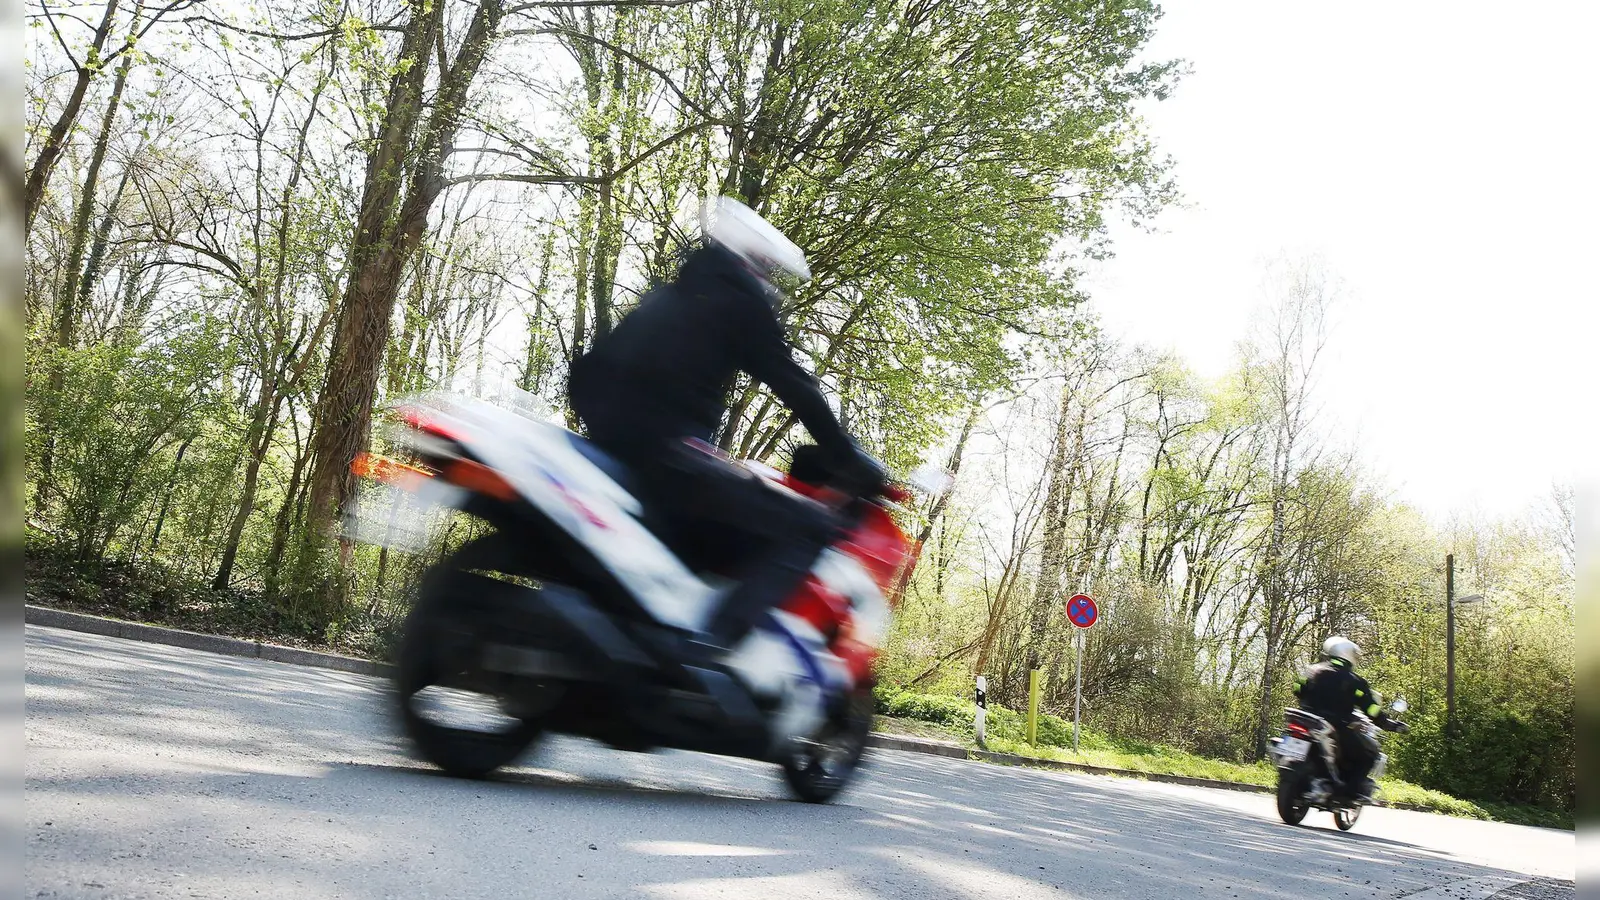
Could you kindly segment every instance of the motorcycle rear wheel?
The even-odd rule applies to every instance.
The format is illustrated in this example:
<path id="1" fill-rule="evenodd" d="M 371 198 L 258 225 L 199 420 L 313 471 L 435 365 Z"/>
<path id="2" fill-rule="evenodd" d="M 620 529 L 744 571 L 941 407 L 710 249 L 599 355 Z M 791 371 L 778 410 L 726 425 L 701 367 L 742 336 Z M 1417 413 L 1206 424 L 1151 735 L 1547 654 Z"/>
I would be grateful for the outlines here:
<path id="1" fill-rule="evenodd" d="M 799 800 L 811 803 L 829 802 L 850 782 L 861 762 L 872 725 L 874 702 L 870 686 L 862 686 L 855 691 L 809 740 L 797 744 L 782 760 L 783 771 L 788 785 Z"/>
<path id="2" fill-rule="evenodd" d="M 1300 767 L 1288 769 L 1279 769 L 1276 796 L 1277 809 L 1282 820 L 1288 825 L 1299 825 L 1307 814 L 1309 807 L 1302 799 L 1307 776 Z"/>
<path id="3" fill-rule="evenodd" d="M 396 661 L 396 691 L 402 727 L 424 759 L 447 773 L 462 778 L 481 779 L 518 759 L 543 733 L 543 716 L 530 712 L 524 703 L 513 707 L 477 667 L 486 636 L 493 634 L 493 621 L 471 608 L 458 577 L 470 571 L 497 572 L 527 579 L 534 573 L 522 571 L 503 536 L 497 533 L 470 541 L 424 576 L 414 607 L 405 624 Z M 497 718 L 503 727 L 485 729 L 457 727 L 428 715 L 421 695 L 431 688 L 468 692 L 499 708 Z"/>
<path id="4" fill-rule="evenodd" d="M 1361 807 L 1338 808 L 1334 810 L 1333 815 L 1337 828 L 1342 831 L 1348 831 L 1352 829 L 1359 818 L 1361 811 Z"/>

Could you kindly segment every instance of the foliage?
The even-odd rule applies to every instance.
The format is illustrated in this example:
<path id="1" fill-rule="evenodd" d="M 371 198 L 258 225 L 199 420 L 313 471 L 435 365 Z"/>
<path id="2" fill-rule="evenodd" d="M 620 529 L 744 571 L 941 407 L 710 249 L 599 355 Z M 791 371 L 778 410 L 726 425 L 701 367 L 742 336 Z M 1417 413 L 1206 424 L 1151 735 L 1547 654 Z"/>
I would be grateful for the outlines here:
<path id="1" fill-rule="evenodd" d="M 1391 501 L 1351 454 L 1297 425 L 1295 454 L 1284 456 L 1285 414 L 1273 364 L 1247 349 L 1235 373 L 1214 383 L 1201 382 L 1170 359 L 1123 351 L 1092 335 L 1028 392 L 996 406 L 967 454 L 986 458 L 980 468 L 963 470 L 961 487 L 936 523 L 896 621 L 879 674 L 886 689 L 966 695 L 977 672 L 988 676 L 992 701 L 1022 706 L 1030 663 L 1043 672 L 1045 710 L 1059 715 L 1071 709 L 1079 654 L 1063 610 L 1067 596 L 1091 585 L 1103 614 L 1082 648 L 1084 719 L 1092 732 L 1230 762 L 1255 761 L 1282 708 L 1294 703 L 1288 674 L 1311 661 L 1326 635 L 1347 633 L 1367 649 L 1366 674 L 1379 690 L 1411 701 L 1413 733 L 1390 742 L 1395 776 L 1469 800 L 1537 806 L 1561 815 L 1572 808 L 1574 787 L 1572 579 L 1560 556 L 1561 536 L 1526 521 L 1459 520 L 1441 529 Z M 1457 625 L 1458 735 L 1445 735 L 1444 555 L 1455 552 L 1458 593 L 1483 593 L 1483 603 L 1461 609 Z"/>

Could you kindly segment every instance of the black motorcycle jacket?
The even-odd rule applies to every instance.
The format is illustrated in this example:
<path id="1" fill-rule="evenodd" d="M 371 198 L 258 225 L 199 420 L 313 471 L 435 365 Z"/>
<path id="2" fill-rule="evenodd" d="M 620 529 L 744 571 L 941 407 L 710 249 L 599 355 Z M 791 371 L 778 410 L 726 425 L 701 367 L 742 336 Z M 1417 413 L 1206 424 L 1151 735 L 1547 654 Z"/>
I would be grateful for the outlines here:
<path id="1" fill-rule="evenodd" d="M 1345 660 L 1334 658 L 1311 666 L 1297 680 L 1295 692 L 1300 701 L 1301 708 L 1324 718 L 1337 727 L 1347 726 L 1359 711 L 1381 727 L 1390 728 L 1399 724 L 1388 718 L 1367 681 L 1351 669 Z"/>
<path id="2" fill-rule="evenodd" d="M 590 427 L 591 435 L 604 442 L 622 439 L 641 443 L 686 436 L 710 441 L 726 413 L 728 392 L 737 373 L 742 371 L 768 387 L 795 415 L 821 447 L 837 460 L 853 457 L 855 445 L 836 418 L 813 376 L 794 360 L 775 311 L 760 281 L 730 252 L 714 244 L 701 246 L 688 255 L 674 280 L 648 293 L 640 304 L 572 366 L 570 386 L 574 409 Z"/>

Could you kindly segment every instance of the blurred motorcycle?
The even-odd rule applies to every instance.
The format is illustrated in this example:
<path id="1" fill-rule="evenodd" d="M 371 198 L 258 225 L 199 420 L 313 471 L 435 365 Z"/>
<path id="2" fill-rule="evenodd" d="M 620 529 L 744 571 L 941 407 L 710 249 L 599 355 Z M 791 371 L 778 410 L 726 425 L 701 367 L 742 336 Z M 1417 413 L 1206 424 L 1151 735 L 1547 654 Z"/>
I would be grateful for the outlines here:
<path id="1" fill-rule="evenodd" d="M 911 497 L 906 486 L 885 482 L 863 497 L 834 492 L 818 455 L 800 449 L 792 475 L 749 463 L 773 490 L 792 491 L 831 505 L 847 524 L 843 537 L 823 553 L 803 585 L 723 658 L 685 665 L 680 643 L 702 630 L 728 586 L 724 574 L 737 560 L 691 564 L 669 547 L 639 499 L 629 470 L 566 428 L 479 400 L 434 397 L 411 400 L 397 410 L 404 424 L 391 436 L 412 461 L 362 456 L 353 472 L 405 493 L 413 508 L 460 510 L 479 533 L 428 568 L 399 640 L 396 681 L 399 718 L 421 756 L 452 775 L 479 778 L 511 763 L 543 734 L 557 732 L 591 737 L 628 751 L 667 747 L 776 762 L 797 798 L 826 802 L 847 784 L 861 762 L 873 716 L 873 663 L 889 626 L 895 578 L 915 563 L 916 550 L 891 518 L 890 507 Z M 358 537 L 381 543 L 405 532 L 392 521 Z"/>

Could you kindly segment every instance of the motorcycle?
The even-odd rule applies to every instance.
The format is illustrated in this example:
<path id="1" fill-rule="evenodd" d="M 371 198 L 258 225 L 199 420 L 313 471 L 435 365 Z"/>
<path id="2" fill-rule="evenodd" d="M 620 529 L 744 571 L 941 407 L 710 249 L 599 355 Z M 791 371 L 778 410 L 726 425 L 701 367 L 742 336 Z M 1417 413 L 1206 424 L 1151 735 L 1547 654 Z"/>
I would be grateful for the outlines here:
<path id="1" fill-rule="evenodd" d="M 464 512 L 481 532 L 427 569 L 397 646 L 396 689 L 400 722 L 422 757 L 452 775 L 479 779 L 511 763 L 546 733 L 587 736 L 628 751 L 675 748 L 779 763 L 795 796 L 810 803 L 830 800 L 847 784 L 861 763 L 873 716 L 873 666 L 892 615 L 892 586 L 915 562 L 916 550 L 891 517 L 891 506 L 912 497 L 906 485 L 885 482 L 864 497 L 833 491 L 818 454 L 798 450 L 791 474 L 749 463 L 772 490 L 789 491 L 832 505 L 849 524 L 844 537 L 824 551 L 804 583 L 722 659 L 685 663 L 682 642 L 702 629 L 728 588 L 729 560 L 700 562 L 678 555 L 656 532 L 626 468 L 566 428 L 482 401 L 434 397 L 404 403 L 391 440 L 408 451 L 412 462 L 363 455 L 353 466 L 354 473 L 404 493 L 417 508 Z M 360 538 L 380 542 L 407 530 L 393 515 L 380 534 Z"/>
<path id="2" fill-rule="evenodd" d="M 1342 780 L 1335 726 L 1326 719 L 1304 710 L 1290 708 L 1285 710 L 1285 732 L 1270 741 L 1269 757 L 1278 770 L 1276 797 L 1278 814 L 1286 824 L 1298 825 L 1312 807 L 1332 813 L 1338 830 L 1347 831 L 1354 827 L 1364 807 L 1374 799 L 1357 796 L 1355 785 L 1348 785 Z M 1385 771 L 1387 756 L 1378 751 L 1381 729 L 1370 718 L 1357 713 L 1349 727 L 1358 739 L 1368 743 L 1377 760 L 1368 776 L 1375 781 Z M 1389 709 L 1402 714 L 1409 707 L 1404 699 L 1396 699 Z"/>

